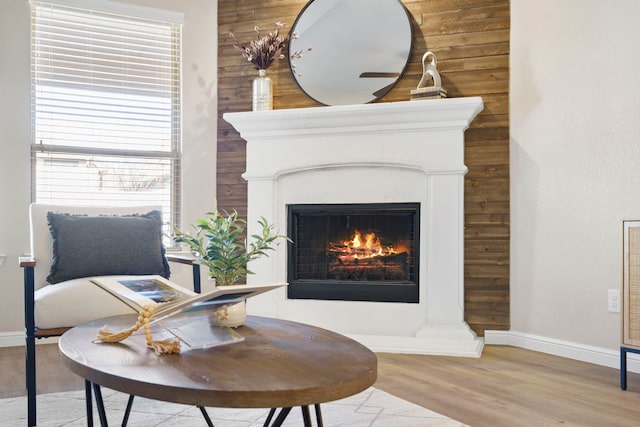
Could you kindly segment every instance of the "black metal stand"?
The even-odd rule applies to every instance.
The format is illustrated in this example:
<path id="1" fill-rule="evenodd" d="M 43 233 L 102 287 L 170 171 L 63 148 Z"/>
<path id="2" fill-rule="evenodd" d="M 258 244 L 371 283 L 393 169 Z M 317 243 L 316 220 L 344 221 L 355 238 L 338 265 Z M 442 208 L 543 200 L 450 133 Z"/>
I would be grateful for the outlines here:
<path id="1" fill-rule="evenodd" d="M 640 349 L 638 349 L 621 346 L 620 349 L 620 386 L 622 390 L 627 390 L 627 353 L 629 352 L 633 353 L 640 354 Z"/>

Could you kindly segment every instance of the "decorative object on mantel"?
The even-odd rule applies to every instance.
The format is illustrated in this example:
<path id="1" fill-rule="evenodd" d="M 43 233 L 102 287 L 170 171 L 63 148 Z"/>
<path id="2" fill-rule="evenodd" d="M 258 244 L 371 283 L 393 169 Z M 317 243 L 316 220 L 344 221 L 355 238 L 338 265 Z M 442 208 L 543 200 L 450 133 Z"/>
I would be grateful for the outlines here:
<path id="1" fill-rule="evenodd" d="M 194 226 L 195 232 L 184 232 L 174 227 L 173 237 L 176 243 L 185 243 L 196 256 L 195 262 L 208 268 L 209 277 L 214 280 L 217 286 L 226 286 L 235 284 L 253 272 L 248 269 L 248 263 L 263 256 L 268 256 L 268 251 L 273 250 L 279 239 L 291 240 L 286 236 L 278 234 L 276 228 L 263 217 L 257 221 L 261 228 L 261 233 L 252 235 L 246 239 L 244 235 L 246 221 L 238 216 L 237 211 L 222 214 L 216 210 L 205 214 L 206 218 L 197 220 Z M 228 306 L 224 306 L 216 312 L 217 316 L 216 326 L 225 326 L 236 327 L 241 325 L 246 318 L 246 312 L 245 301 Z"/>
<path id="2" fill-rule="evenodd" d="M 234 43 L 234 47 L 242 52 L 242 56 L 258 70 L 259 76 L 253 80 L 252 89 L 252 107 L 253 111 L 273 110 L 273 92 L 272 81 L 266 74 L 267 69 L 278 59 L 284 59 L 289 41 L 289 35 L 281 35 L 280 30 L 286 26 L 281 22 L 276 22 L 274 29 L 265 35 L 261 35 L 260 28 L 256 26 L 253 30 L 258 34 L 258 39 L 245 44 Z M 235 41 L 237 41 L 233 32 L 229 32 L 229 36 Z"/>
<path id="3" fill-rule="evenodd" d="M 437 58 L 431 51 L 427 51 L 422 57 L 423 71 L 422 77 L 416 88 L 410 92 L 411 96 L 411 100 L 436 99 L 447 97 L 447 91 L 441 87 L 441 79 L 437 67 Z"/>

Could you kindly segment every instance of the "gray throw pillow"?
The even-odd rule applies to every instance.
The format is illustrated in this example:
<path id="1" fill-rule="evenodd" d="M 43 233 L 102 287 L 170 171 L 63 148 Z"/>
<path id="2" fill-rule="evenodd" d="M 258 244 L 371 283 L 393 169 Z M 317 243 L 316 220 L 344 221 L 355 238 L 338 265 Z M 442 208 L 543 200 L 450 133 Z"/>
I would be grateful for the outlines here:
<path id="1" fill-rule="evenodd" d="M 46 280 L 51 284 L 82 277 L 109 275 L 160 275 L 168 279 L 170 273 L 169 266 L 165 256 L 165 249 L 162 242 L 162 228 L 161 211 L 155 210 L 146 214 L 119 216 L 90 216 L 48 212 L 47 217 L 53 241 L 53 258 L 50 273 Z"/>

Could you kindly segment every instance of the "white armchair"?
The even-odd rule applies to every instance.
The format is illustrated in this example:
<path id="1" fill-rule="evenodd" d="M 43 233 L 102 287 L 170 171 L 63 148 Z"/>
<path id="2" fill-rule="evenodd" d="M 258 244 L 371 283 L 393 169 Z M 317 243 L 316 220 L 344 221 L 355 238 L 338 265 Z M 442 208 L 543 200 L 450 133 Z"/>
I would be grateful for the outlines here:
<path id="1" fill-rule="evenodd" d="M 169 277 L 168 260 L 193 265 L 194 291 L 200 292 L 199 266 L 186 257 L 167 256 L 162 245 L 160 210 L 157 206 L 119 207 L 87 207 L 32 204 L 30 208 L 31 257 L 20 258 L 20 266 L 24 268 L 25 323 L 26 345 L 26 384 L 28 400 L 28 426 L 36 426 L 36 386 L 35 339 L 60 335 L 72 327 L 87 321 L 115 315 L 131 313 L 131 309 L 110 294 L 89 282 L 89 277 L 108 275 L 135 275 L 158 274 Z"/>

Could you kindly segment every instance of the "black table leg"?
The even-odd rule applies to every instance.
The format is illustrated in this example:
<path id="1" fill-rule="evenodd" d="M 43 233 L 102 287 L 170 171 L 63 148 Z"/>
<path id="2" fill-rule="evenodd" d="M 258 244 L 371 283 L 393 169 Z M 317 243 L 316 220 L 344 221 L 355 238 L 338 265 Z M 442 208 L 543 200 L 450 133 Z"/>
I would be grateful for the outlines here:
<path id="1" fill-rule="evenodd" d="M 91 388 L 92 384 L 87 380 L 85 380 L 85 402 L 86 406 L 87 424 L 88 427 L 93 427 L 93 422 L 92 401 L 92 392 Z"/>
<path id="2" fill-rule="evenodd" d="M 206 422 L 208 427 L 214 427 L 214 425 L 205 408 L 201 406 L 197 407 L 199 408 Z"/>
<path id="3" fill-rule="evenodd" d="M 286 407 L 288 408 L 282 408 L 273 423 L 271 427 L 280 427 L 290 412 L 292 408 L 290 407 Z"/>
<path id="4" fill-rule="evenodd" d="M 104 404 L 102 397 L 100 385 L 93 383 L 93 390 L 95 395 L 97 407 L 101 425 L 103 427 L 108 427 L 108 424 Z"/>
<path id="5" fill-rule="evenodd" d="M 128 418 L 129 418 L 132 406 L 135 396 L 133 395 L 129 395 L 126 408 L 125 407 L 125 412 L 121 426 L 122 427 L 126 427 L 128 422 Z"/>
<path id="6" fill-rule="evenodd" d="M 271 408 L 263 426 L 264 427 L 268 427 L 272 419 L 276 412 L 276 408 Z"/>
<path id="7" fill-rule="evenodd" d="M 290 407 L 281 409 L 276 418 L 271 425 L 271 427 L 277 427 L 281 426 L 285 419 L 286 419 L 292 408 Z M 313 425 L 311 421 L 310 411 L 308 405 L 300 406 L 302 412 L 303 422 L 304 427 L 312 427 Z M 323 427 L 323 423 L 321 411 L 319 403 L 314 405 L 316 417 L 317 427 Z M 269 427 L 271 421 L 276 413 L 277 408 L 271 408 L 267 417 L 262 427 Z"/>
<path id="8" fill-rule="evenodd" d="M 302 413 L 303 419 L 303 425 L 306 427 L 312 427 L 311 422 L 309 407 L 305 405 L 306 406 L 301 406 Z"/>
<path id="9" fill-rule="evenodd" d="M 322 413 L 321 412 L 320 404 L 314 404 L 316 416 L 317 427 L 323 427 Z"/>

